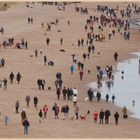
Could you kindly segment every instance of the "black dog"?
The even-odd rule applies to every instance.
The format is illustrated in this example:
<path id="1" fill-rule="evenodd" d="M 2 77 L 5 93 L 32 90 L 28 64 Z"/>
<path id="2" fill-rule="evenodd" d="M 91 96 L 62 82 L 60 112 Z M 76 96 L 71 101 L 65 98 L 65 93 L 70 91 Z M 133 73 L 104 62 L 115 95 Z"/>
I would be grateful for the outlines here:
<path id="1" fill-rule="evenodd" d="M 65 51 L 64 49 L 60 49 L 61 54 L 62 52 L 66 52 Z"/>
<path id="2" fill-rule="evenodd" d="M 48 87 L 48 90 L 51 90 L 51 87 Z"/>
<path id="3" fill-rule="evenodd" d="M 54 66 L 54 62 L 53 61 L 49 61 L 48 64 L 50 66 Z"/>

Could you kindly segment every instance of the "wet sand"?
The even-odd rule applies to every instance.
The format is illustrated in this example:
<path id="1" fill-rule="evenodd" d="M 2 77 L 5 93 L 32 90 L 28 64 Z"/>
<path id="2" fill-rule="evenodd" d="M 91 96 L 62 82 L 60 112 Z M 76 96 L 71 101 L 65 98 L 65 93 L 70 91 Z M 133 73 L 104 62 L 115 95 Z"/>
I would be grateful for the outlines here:
<path id="1" fill-rule="evenodd" d="M 98 137 L 102 138 L 109 137 L 111 138 L 116 137 L 140 137 L 139 131 L 140 129 L 140 123 L 138 119 L 130 118 L 127 120 L 123 120 L 122 116 L 121 109 L 115 106 L 110 103 L 106 104 L 103 100 L 99 103 L 95 102 L 91 103 L 84 101 L 88 87 L 85 85 L 95 80 L 96 80 L 96 66 L 101 65 L 104 69 L 107 64 L 117 65 L 115 64 L 113 57 L 114 52 L 117 51 L 119 55 L 119 61 L 130 58 L 129 52 L 130 53 L 138 50 L 140 45 L 139 38 L 139 32 L 136 30 L 131 30 L 131 37 L 130 41 L 125 41 L 120 34 L 117 33 L 113 39 L 109 41 L 107 37 L 106 42 L 95 42 L 96 49 L 94 54 L 90 60 L 86 60 L 83 81 L 80 81 L 77 66 L 73 75 L 70 74 L 69 68 L 72 63 L 71 58 L 71 53 L 76 53 L 78 61 L 83 61 L 82 54 L 88 49 L 85 47 L 79 47 L 71 45 L 72 43 L 77 44 L 77 40 L 80 38 L 86 38 L 86 34 L 84 30 L 85 23 L 89 15 L 83 15 L 74 12 L 75 5 L 67 6 L 65 12 L 56 10 L 56 6 L 46 6 L 42 7 L 40 4 L 36 4 L 34 8 L 26 8 L 24 4 L 21 3 L 12 7 L 5 12 L 1 12 L 0 15 L 0 25 L 3 25 L 5 29 L 5 34 L 1 36 L 0 41 L 9 37 L 15 37 L 16 41 L 20 41 L 22 37 L 29 42 L 29 50 L 20 50 L 12 48 L 4 49 L 0 49 L 1 56 L 5 58 L 6 62 L 5 68 L 0 70 L 0 75 L 1 79 L 8 78 L 11 71 L 15 73 L 20 72 L 23 78 L 19 86 L 16 82 L 12 85 L 8 82 L 8 90 L 0 89 L 1 100 L 0 105 L 0 111 L 2 114 L 0 120 L 3 120 L 3 115 L 8 115 L 10 121 L 8 126 L 4 126 L 2 121 L 0 121 L 0 137 L 24 137 L 20 114 L 18 115 L 15 114 L 15 103 L 17 99 L 19 99 L 20 105 L 20 112 L 22 108 L 26 108 L 27 115 L 30 122 L 29 135 L 25 137 L 33 137 L 39 138 L 43 137 L 56 138 L 74 138 L 72 137 L 81 138 L 93 138 Z M 70 105 L 70 112 L 69 116 L 74 116 L 73 108 L 72 107 L 73 103 L 70 101 L 63 101 L 62 94 L 59 101 L 57 101 L 55 87 L 54 85 L 55 75 L 57 71 L 62 72 L 64 84 L 67 87 L 75 87 L 79 90 L 78 101 L 80 109 L 80 114 L 84 115 L 89 110 L 91 111 L 91 115 L 88 116 L 86 121 L 76 120 L 62 120 L 62 114 L 60 113 L 60 120 L 55 120 L 52 110 L 52 105 L 56 102 L 60 107 L 65 104 Z M 96 110 L 100 111 L 101 108 L 108 108 L 112 113 L 109 125 L 104 125 L 94 124 L 92 114 Z M 39 108 L 42 108 L 45 103 L 49 106 L 48 119 L 44 121 L 44 123 L 39 124 L 38 119 L 38 111 L 35 110 L 33 106 L 33 96 L 39 96 Z M 50 46 L 47 46 L 45 41 L 46 37 L 41 27 L 40 22 L 44 21 L 54 21 L 57 17 L 59 20 L 59 26 L 53 26 L 52 31 L 47 33 L 51 40 Z M 43 57 L 34 58 L 30 58 L 30 54 L 34 54 L 34 49 L 40 49 L 41 47 L 43 51 L 43 55 L 47 54 L 47 59 L 55 61 L 54 67 L 44 66 L 43 63 Z M 46 87 L 51 86 L 53 90 L 49 91 L 46 89 L 40 92 L 37 88 L 36 82 L 38 78 L 44 78 L 46 81 Z M 119 125 L 115 127 L 113 115 L 115 111 L 119 111 L 120 117 Z M 25 97 L 27 94 L 31 96 L 31 107 L 27 110 L 25 102 Z M 34 25 L 27 24 L 27 17 L 31 17 L 30 16 L 34 18 Z M 90 4 L 83 3 L 79 5 L 85 5 L 89 8 L 96 7 L 96 3 Z M 62 36 L 64 40 L 62 48 L 59 41 Z M 62 53 L 58 50 L 61 48 L 66 49 L 66 53 Z M 106 28 L 104 34 L 107 36 L 109 32 L 109 28 Z M 87 72 L 88 69 L 92 69 L 90 77 Z M 71 21 L 70 27 L 67 26 L 67 20 Z M 92 11 L 88 12 L 99 16 L 99 14 Z M 96 55 L 98 51 L 102 54 L 100 56 Z M 115 5 L 117 4 L 111 3 L 110 5 Z M 57 30 L 61 30 L 62 32 L 57 32 Z M 119 5 L 123 5 L 118 3 Z"/>

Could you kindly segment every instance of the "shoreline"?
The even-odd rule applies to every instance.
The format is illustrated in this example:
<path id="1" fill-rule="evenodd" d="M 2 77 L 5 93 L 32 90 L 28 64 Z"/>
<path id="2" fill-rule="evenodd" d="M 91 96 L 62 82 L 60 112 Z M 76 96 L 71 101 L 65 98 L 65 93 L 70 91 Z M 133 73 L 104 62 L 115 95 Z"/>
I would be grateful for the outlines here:
<path id="1" fill-rule="evenodd" d="M 136 54 L 134 53 L 140 53 L 140 49 L 139 51 L 133 52 L 128 53 L 133 56 L 127 59 L 120 60 L 115 66 L 114 64 L 114 68 L 113 75 L 115 75 L 122 70 L 118 70 L 118 68 L 117 68 L 119 64 L 125 63 L 130 60 L 138 59 L 139 56 Z M 100 91 L 101 89 L 101 94 L 103 89 L 102 88 L 100 89 L 97 88 L 97 81 L 92 81 L 94 82 L 90 82 L 90 83 L 86 85 L 96 91 Z M 139 118 L 134 116 L 137 115 L 131 110 L 133 109 L 128 108 L 128 112 L 129 112 L 131 118 L 138 119 L 139 121 L 140 117 L 139 115 Z M 121 108 L 124 106 L 120 105 L 119 100 L 118 102 L 116 101 L 114 105 L 117 107 Z M 106 79 L 105 79 L 101 82 L 105 83 Z M 103 101 L 105 101 L 105 98 L 102 98 Z M 109 92 L 111 91 L 107 91 L 105 92 Z M 111 102 L 110 99 L 109 102 Z M 91 85 L 94 84 L 93 86 Z M 95 86 L 96 83 L 96 88 Z"/>

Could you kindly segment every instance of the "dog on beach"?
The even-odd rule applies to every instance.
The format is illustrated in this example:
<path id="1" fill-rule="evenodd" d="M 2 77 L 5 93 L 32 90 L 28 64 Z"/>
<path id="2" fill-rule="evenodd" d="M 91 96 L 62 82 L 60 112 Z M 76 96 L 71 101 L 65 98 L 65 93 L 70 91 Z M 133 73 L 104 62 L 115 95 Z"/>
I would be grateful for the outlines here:
<path id="1" fill-rule="evenodd" d="M 48 87 L 48 90 L 51 90 L 51 87 Z"/>
<path id="2" fill-rule="evenodd" d="M 61 54 L 62 52 L 66 52 L 65 51 L 64 49 L 60 49 Z"/>
<path id="3" fill-rule="evenodd" d="M 86 120 L 86 114 L 85 116 L 81 116 L 80 114 L 80 119 L 82 120 Z"/>
<path id="4" fill-rule="evenodd" d="M 90 113 L 90 110 L 88 110 L 86 115 L 84 116 L 80 115 L 80 119 L 82 120 L 86 120 L 87 115 L 91 114 Z"/>
<path id="5" fill-rule="evenodd" d="M 48 66 L 54 66 L 54 62 L 53 61 L 49 61 L 48 64 Z"/>

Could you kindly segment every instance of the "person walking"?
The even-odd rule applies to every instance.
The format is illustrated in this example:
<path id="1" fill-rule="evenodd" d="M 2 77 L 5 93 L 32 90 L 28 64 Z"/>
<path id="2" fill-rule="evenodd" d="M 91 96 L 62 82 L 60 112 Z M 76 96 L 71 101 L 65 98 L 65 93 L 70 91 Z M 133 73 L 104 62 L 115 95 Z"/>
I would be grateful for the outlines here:
<path id="1" fill-rule="evenodd" d="M 19 109 L 18 111 L 19 107 L 19 100 L 17 100 L 15 104 L 16 113 L 19 113 Z"/>
<path id="2" fill-rule="evenodd" d="M 3 81 L 4 85 L 4 88 L 6 91 L 7 87 L 7 82 L 8 82 L 6 78 L 5 77 Z"/>
<path id="3" fill-rule="evenodd" d="M 59 87 L 56 92 L 57 96 L 58 101 L 59 100 L 61 92 Z"/>
<path id="4" fill-rule="evenodd" d="M 96 96 L 97 98 L 97 102 L 99 102 L 101 98 L 101 93 L 99 92 L 98 91 Z"/>
<path id="5" fill-rule="evenodd" d="M 100 121 L 100 122 L 98 123 L 103 124 L 104 116 L 104 112 L 102 108 L 99 115 Z"/>
<path id="6" fill-rule="evenodd" d="M 21 114 L 22 124 L 27 117 L 26 116 L 26 114 L 25 109 L 23 107 Z"/>
<path id="7" fill-rule="evenodd" d="M 26 99 L 25 97 L 27 107 L 29 107 L 30 100 L 30 96 L 28 95 L 27 94 Z"/>
<path id="8" fill-rule="evenodd" d="M 114 59 L 116 63 L 118 58 L 118 53 L 116 51 L 114 54 Z"/>
<path id="9" fill-rule="evenodd" d="M 70 67 L 71 74 L 73 74 L 74 68 L 74 66 L 72 64 Z"/>
<path id="10" fill-rule="evenodd" d="M 66 100 L 67 91 L 65 87 L 64 87 L 62 91 L 64 101 L 65 100 Z"/>
<path id="11" fill-rule="evenodd" d="M 59 106 L 55 103 L 52 109 L 53 112 L 54 110 L 55 119 L 59 119 L 58 114 L 59 116 Z"/>
<path id="12" fill-rule="evenodd" d="M 93 96 L 93 90 L 92 92 L 91 87 L 87 92 L 88 98 L 91 103 L 93 99 L 94 94 Z"/>
<path id="13" fill-rule="evenodd" d="M 35 96 L 33 102 L 34 100 L 34 106 L 37 110 L 37 105 L 39 102 L 38 98 Z"/>
<path id="14" fill-rule="evenodd" d="M 61 111 L 63 114 L 63 120 L 67 119 L 66 118 L 66 106 L 62 106 Z"/>
<path id="15" fill-rule="evenodd" d="M 84 62 L 85 60 L 87 55 L 86 54 L 85 52 L 83 55 Z"/>
<path id="16" fill-rule="evenodd" d="M 105 112 L 105 123 L 108 124 L 109 124 L 109 118 L 111 115 L 110 111 L 107 109 Z"/>
<path id="17" fill-rule="evenodd" d="M 1 60 L 1 63 L 2 69 L 5 65 L 5 59 L 3 57 Z"/>
<path id="18" fill-rule="evenodd" d="M 9 76 L 9 78 L 12 85 L 14 78 L 15 77 L 13 72 L 11 72 Z"/>
<path id="19" fill-rule="evenodd" d="M 98 112 L 96 110 L 93 114 L 94 121 L 96 124 L 98 117 Z"/>
<path id="20" fill-rule="evenodd" d="M 115 97 L 114 93 L 112 96 L 112 103 L 114 103 Z"/>
<path id="21" fill-rule="evenodd" d="M 124 120 L 125 119 L 129 118 L 128 117 L 127 113 L 127 109 L 125 105 L 122 110 Z"/>
<path id="22" fill-rule="evenodd" d="M 83 78 L 83 71 L 82 69 L 79 73 L 80 76 L 80 80 L 84 79 Z"/>
<path id="23" fill-rule="evenodd" d="M 119 115 L 117 111 L 114 115 L 115 120 L 115 124 L 118 125 L 118 123 Z"/>
<path id="24" fill-rule="evenodd" d="M 35 50 L 35 56 L 37 59 L 38 55 L 38 50 Z"/>
<path id="25" fill-rule="evenodd" d="M 18 83 L 18 85 L 22 77 L 21 76 L 20 72 L 19 71 L 16 77 Z"/>
<path id="26" fill-rule="evenodd" d="M 74 110 L 76 117 L 77 121 L 79 118 L 79 108 L 77 104 L 74 109 Z"/>
<path id="27" fill-rule="evenodd" d="M 7 125 L 8 125 L 8 123 L 9 119 L 7 115 L 4 117 L 4 124 Z"/>
<path id="28" fill-rule="evenodd" d="M 105 99 L 106 97 L 106 102 L 108 102 L 109 98 L 109 96 L 107 92 Z"/>
<path id="29" fill-rule="evenodd" d="M 38 115 L 39 115 L 39 122 L 40 124 L 43 120 L 43 113 L 41 108 Z"/>
<path id="30" fill-rule="evenodd" d="M 44 59 L 44 65 L 46 65 L 47 61 L 47 56 L 45 54 Z"/>
<path id="31" fill-rule="evenodd" d="M 26 118 L 23 123 L 24 131 L 24 135 L 28 135 L 28 129 L 30 125 L 28 120 L 26 119 L 28 118 Z"/>
<path id="32" fill-rule="evenodd" d="M 50 42 L 50 39 L 48 37 L 46 40 L 47 45 L 49 46 Z"/>
<path id="33" fill-rule="evenodd" d="M 45 104 L 43 108 L 44 117 L 46 120 L 47 116 L 48 108 L 46 104 Z"/>

